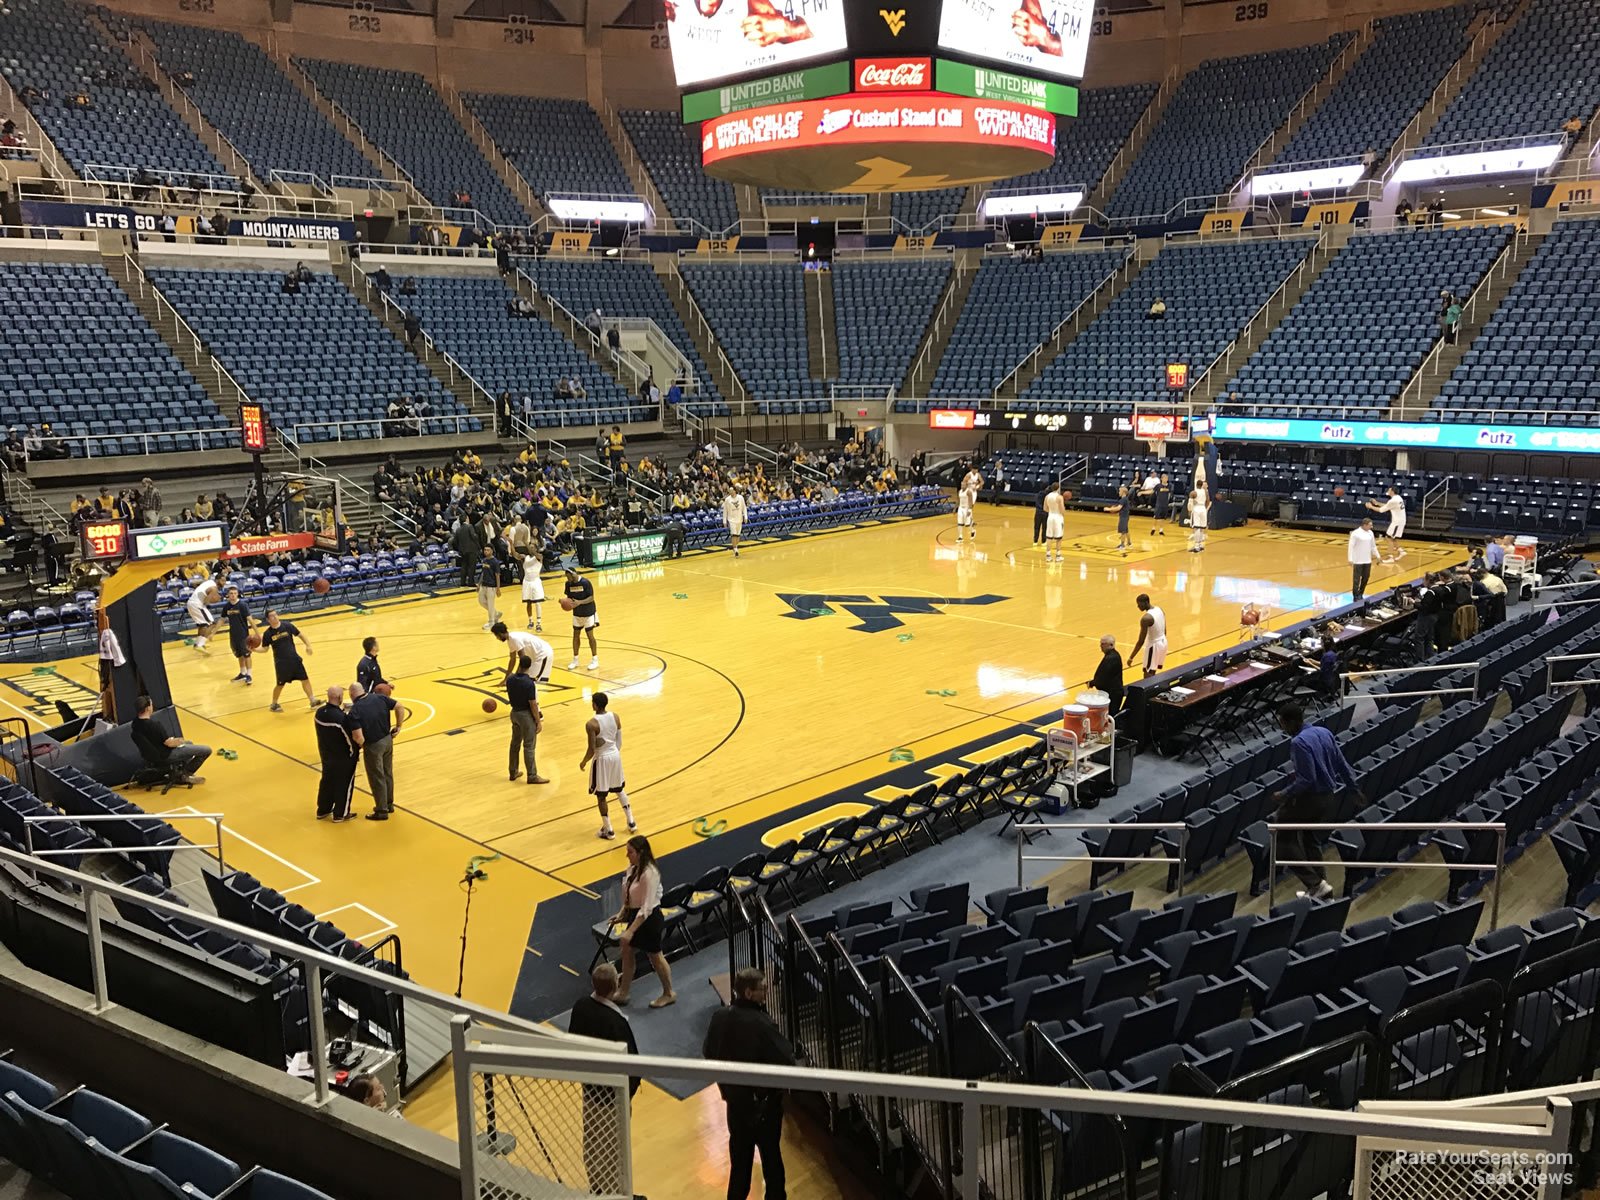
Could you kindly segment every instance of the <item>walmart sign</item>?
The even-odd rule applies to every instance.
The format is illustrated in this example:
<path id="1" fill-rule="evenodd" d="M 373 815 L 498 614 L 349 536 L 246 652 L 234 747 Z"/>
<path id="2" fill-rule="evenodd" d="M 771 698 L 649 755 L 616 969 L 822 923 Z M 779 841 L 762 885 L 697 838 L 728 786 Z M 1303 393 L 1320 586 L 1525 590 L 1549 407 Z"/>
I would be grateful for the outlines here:
<path id="1" fill-rule="evenodd" d="M 1224 441 L 1272 442 L 1408 449 L 1493 450 L 1553 453 L 1600 453 L 1600 429 L 1549 426 L 1476 425 L 1472 424 L 1338 421 L 1236 417 L 1217 417 L 1215 437 Z"/>

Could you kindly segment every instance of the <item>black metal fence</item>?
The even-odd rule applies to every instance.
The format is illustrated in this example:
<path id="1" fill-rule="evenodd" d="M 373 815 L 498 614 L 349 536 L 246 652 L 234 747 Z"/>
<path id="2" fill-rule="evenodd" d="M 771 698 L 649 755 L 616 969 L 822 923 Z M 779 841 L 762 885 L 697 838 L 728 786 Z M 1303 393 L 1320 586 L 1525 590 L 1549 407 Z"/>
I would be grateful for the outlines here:
<path id="1" fill-rule="evenodd" d="M 1600 941 L 1576 945 L 1558 929 L 1524 934 L 1523 968 L 1505 977 L 1475 979 L 1386 1015 L 1371 1004 L 1326 1015 L 1367 1027 L 1217 1086 L 1175 1045 L 1103 1071 L 1083 1072 L 1038 1024 L 1003 1041 L 959 990 L 948 988 L 938 1009 L 930 1009 L 892 960 L 876 959 L 869 977 L 834 936 L 810 940 L 794 916 L 780 924 L 760 900 L 739 918 L 729 964 L 760 966 L 772 981 L 768 1005 L 805 1062 L 832 1069 L 1059 1085 L 1090 1090 L 1167 1093 L 1347 1111 L 1363 1099 L 1447 1099 L 1583 1082 L 1600 1068 Z M 884 1194 L 961 1198 L 974 1171 L 977 1194 L 989 1200 L 1309 1200 L 1347 1195 L 1355 1161 L 1353 1139 L 1241 1126 L 1129 1120 L 1065 1110 L 1048 1114 L 984 1105 L 971 1128 L 960 1104 L 853 1096 L 831 1096 L 826 1116 L 837 1135 L 853 1141 L 859 1160 L 877 1169 Z M 1596 1102 L 1576 1105 L 1572 1146 L 1574 1190 L 1600 1176 Z"/>

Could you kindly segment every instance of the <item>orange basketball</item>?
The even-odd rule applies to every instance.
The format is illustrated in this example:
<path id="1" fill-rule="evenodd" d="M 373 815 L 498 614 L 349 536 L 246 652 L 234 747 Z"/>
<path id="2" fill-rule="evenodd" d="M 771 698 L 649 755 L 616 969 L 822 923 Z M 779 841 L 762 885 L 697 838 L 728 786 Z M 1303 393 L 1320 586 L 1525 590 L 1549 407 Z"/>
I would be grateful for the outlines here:
<path id="1" fill-rule="evenodd" d="M 1073 497 L 1073 493 L 1069 490 L 1063 490 L 1061 494 L 1064 501 L 1070 501 Z"/>
<path id="2" fill-rule="evenodd" d="M 327 594 L 331 589 L 331 584 L 326 578 L 318 577 L 312 582 L 312 590 L 319 595 Z"/>
<path id="3" fill-rule="evenodd" d="M 485 698 L 482 702 L 482 708 L 485 713 L 493 713 L 497 711 L 498 705 L 497 701 L 492 698 Z"/>
<path id="4" fill-rule="evenodd" d="M 392 684 L 386 681 L 378 684 L 374 690 L 379 694 L 386 696 L 391 696 L 393 692 Z"/>
<path id="5" fill-rule="evenodd" d="M 562 596 L 559 601 L 559 605 L 565 612 L 572 612 L 575 607 L 575 603 L 570 597 Z"/>
<path id="6" fill-rule="evenodd" d="M 247 648 L 253 651 L 260 648 L 262 643 L 259 635 L 252 633 L 247 637 L 246 642 Z"/>
<path id="7" fill-rule="evenodd" d="M 1335 486 L 1333 490 L 1333 495 L 1337 498 L 1342 498 L 1345 494 L 1345 490 L 1343 486 Z"/>

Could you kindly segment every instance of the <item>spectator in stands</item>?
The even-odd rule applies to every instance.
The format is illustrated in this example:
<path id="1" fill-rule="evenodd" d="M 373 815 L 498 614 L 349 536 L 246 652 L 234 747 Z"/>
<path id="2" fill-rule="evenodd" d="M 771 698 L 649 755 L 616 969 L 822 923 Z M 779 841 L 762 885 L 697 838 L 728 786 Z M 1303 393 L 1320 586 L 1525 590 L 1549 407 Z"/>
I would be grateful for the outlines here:
<path id="1" fill-rule="evenodd" d="M 158 524 L 164 504 L 162 494 L 149 477 L 144 477 L 141 481 L 138 497 L 138 502 L 144 518 L 151 524 Z"/>
<path id="2" fill-rule="evenodd" d="M 414 350 L 417 339 L 421 333 L 420 321 L 413 310 L 406 310 L 403 325 L 408 347 Z"/>
<path id="3" fill-rule="evenodd" d="M 683 390 L 680 382 L 675 378 L 666 392 L 666 401 L 669 409 L 674 409 L 683 402 Z"/>
<path id="4" fill-rule="evenodd" d="M 603 337 L 603 316 L 601 310 L 598 306 L 591 310 L 585 319 L 584 325 L 598 343 Z"/>
<path id="5" fill-rule="evenodd" d="M 727 1108 L 730 1167 L 728 1197 L 733 1200 L 749 1196 L 754 1155 L 759 1149 L 767 1197 L 781 1199 L 785 1194 L 785 1173 L 781 1153 L 783 1090 L 718 1084 Z M 713 1013 L 702 1051 L 708 1059 L 755 1064 L 795 1065 L 794 1050 L 766 1010 L 768 978 L 760 968 L 746 967 L 734 974 L 732 1004 Z"/>
<path id="6" fill-rule="evenodd" d="M 1427 205 L 1427 223 L 1432 228 L 1437 228 L 1441 226 L 1445 207 L 1442 195 Z"/>
<path id="7" fill-rule="evenodd" d="M 0 447 L 0 454 L 10 469 L 19 470 L 24 468 L 27 458 L 27 451 L 21 431 L 15 426 L 7 430 L 4 443 Z"/>
<path id="8" fill-rule="evenodd" d="M 281 282 L 280 289 L 283 294 L 298 294 L 301 286 L 296 272 L 291 271 L 284 275 Z"/>
<path id="9" fill-rule="evenodd" d="M 209 521 L 213 519 L 215 508 L 214 503 L 206 498 L 206 494 L 199 494 L 193 507 L 193 511 L 198 521 Z"/>
<path id="10" fill-rule="evenodd" d="M 1443 336 L 1446 344 L 1456 345 L 1462 312 L 1462 308 L 1458 299 L 1452 297 L 1450 303 L 1446 309 L 1443 320 Z"/>
<path id="11" fill-rule="evenodd" d="M 373 284 L 386 294 L 392 286 L 392 279 L 386 267 L 380 266 L 370 277 Z"/>
<path id="12" fill-rule="evenodd" d="M 159 227 L 164 239 L 168 243 L 176 243 L 177 218 L 168 210 L 162 214 L 159 223 Z"/>
<path id="13" fill-rule="evenodd" d="M 47 460 L 57 460 L 70 457 L 70 451 L 64 442 L 57 438 L 50 422 L 46 421 L 42 423 L 29 451 L 29 457 Z"/>
<path id="14" fill-rule="evenodd" d="M 1395 214 L 1397 224 L 1403 227 L 1411 223 L 1413 207 L 1409 199 L 1402 198 L 1396 207 Z"/>
<path id="15" fill-rule="evenodd" d="M 566 380 L 570 397 L 574 399 L 587 399 L 587 390 L 580 377 L 575 373 Z"/>
<path id="16" fill-rule="evenodd" d="M 502 276 L 509 276 L 512 271 L 510 246 L 505 240 L 501 240 L 495 250 L 497 269 Z"/>
<path id="17" fill-rule="evenodd" d="M 418 287 L 415 277 L 406 277 L 400 285 L 399 294 L 405 296 L 417 295 Z"/>
<path id="18" fill-rule="evenodd" d="M 1570 118 L 1562 124 L 1561 128 L 1564 135 L 1564 142 L 1566 146 L 1570 146 L 1577 141 L 1583 127 L 1583 120 L 1579 117 L 1575 116 Z"/>
<path id="19" fill-rule="evenodd" d="M 1164 320 L 1167 309 L 1164 299 L 1158 296 L 1152 303 L 1147 313 L 1147 320 Z"/>
<path id="20" fill-rule="evenodd" d="M 171 770 L 190 783 L 204 782 L 194 774 L 212 752 L 209 747 L 193 743 L 180 736 L 168 735 L 165 729 L 153 719 L 154 703 L 149 694 L 137 697 L 135 717 L 130 730 L 134 742 L 145 762 L 153 767 Z"/>
<path id="21" fill-rule="evenodd" d="M 586 1084 L 582 1091 L 583 1151 L 588 1190 L 598 1194 L 619 1193 L 621 1186 L 618 1168 L 621 1158 L 613 1148 L 619 1131 L 615 1111 L 617 1095 L 613 1088 Z M 591 994 L 575 1002 L 569 1016 L 569 1033 L 623 1044 L 631 1055 L 638 1055 L 638 1047 L 628 1019 L 614 1003 L 619 981 L 617 969 L 608 962 L 602 962 L 591 971 Z M 629 1098 L 635 1094 L 640 1082 L 639 1077 L 629 1077 Z"/>
<path id="22" fill-rule="evenodd" d="M 613 323 L 608 329 L 606 335 L 607 344 L 613 361 L 620 359 L 621 350 L 620 331 L 619 327 Z"/>
<path id="23" fill-rule="evenodd" d="M 1484 570 L 1474 574 L 1474 597 L 1480 597 L 1482 623 L 1485 628 L 1493 627 L 1506 619 L 1507 598 L 1508 590 L 1502 578 L 1497 574 Z"/>
<path id="24" fill-rule="evenodd" d="M 353 1078 L 345 1088 L 345 1096 L 367 1107 L 383 1110 L 387 1108 L 387 1093 L 381 1081 L 371 1074 L 363 1074 Z M 402 1117 L 400 1110 L 396 1109 L 390 1114 L 396 1117 Z"/>
<path id="25" fill-rule="evenodd" d="M 1336 792 L 1348 787 L 1360 795 L 1359 782 L 1331 732 L 1321 725 L 1305 725 L 1303 707 L 1291 701 L 1278 710 L 1279 725 L 1291 739 L 1291 759 L 1295 776 L 1277 796 L 1276 822 L 1318 824 L 1328 821 L 1334 810 Z M 1321 851 L 1316 835 L 1309 831 L 1285 831 L 1280 838 L 1280 860 L 1314 865 L 1287 867 L 1305 883 L 1307 889 L 1299 894 L 1320 901 L 1333 896 L 1333 889 L 1320 865 Z"/>
<path id="26" fill-rule="evenodd" d="M 509 391 L 503 390 L 496 399 L 496 420 L 497 436 L 504 438 L 510 436 L 511 424 L 511 397 Z"/>
<path id="27" fill-rule="evenodd" d="M 1111 697 L 1108 715 L 1115 717 L 1121 710 L 1124 698 L 1123 672 L 1124 668 L 1121 656 L 1117 649 L 1114 634 L 1105 634 L 1100 639 L 1102 658 L 1089 685 Z"/>

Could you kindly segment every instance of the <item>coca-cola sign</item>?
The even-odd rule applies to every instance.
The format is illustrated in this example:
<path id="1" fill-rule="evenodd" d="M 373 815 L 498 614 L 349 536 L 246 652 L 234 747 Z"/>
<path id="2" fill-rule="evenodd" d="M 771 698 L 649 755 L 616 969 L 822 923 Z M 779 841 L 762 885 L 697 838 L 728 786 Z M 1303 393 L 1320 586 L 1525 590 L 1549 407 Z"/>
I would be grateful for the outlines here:
<path id="1" fill-rule="evenodd" d="M 927 58 L 856 59 L 856 90 L 860 92 L 903 91 L 931 91 L 931 60 Z"/>

